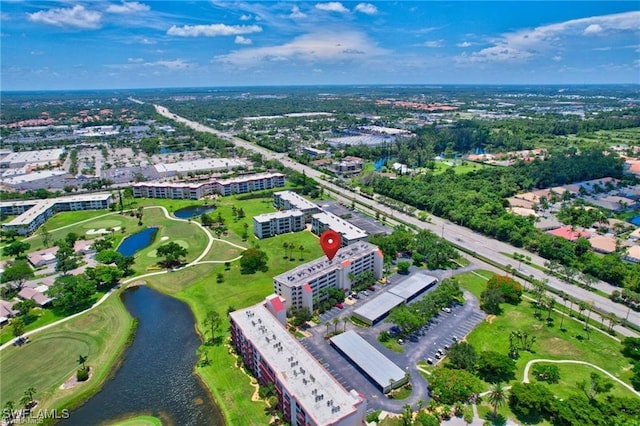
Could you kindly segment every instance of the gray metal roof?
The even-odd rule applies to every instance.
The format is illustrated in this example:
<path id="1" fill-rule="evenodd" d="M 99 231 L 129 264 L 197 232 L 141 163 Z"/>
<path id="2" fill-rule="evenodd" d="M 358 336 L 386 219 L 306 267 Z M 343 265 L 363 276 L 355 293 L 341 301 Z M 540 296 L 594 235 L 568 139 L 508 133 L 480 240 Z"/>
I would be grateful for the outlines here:
<path id="1" fill-rule="evenodd" d="M 366 341 L 353 330 L 349 330 L 331 338 L 331 342 L 335 345 L 348 357 L 355 363 L 373 380 L 381 387 L 384 388 L 389 387 L 391 379 L 396 382 L 403 380 L 405 376 L 405 372 L 399 367 Z"/>
<path id="2" fill-rule="evenodd" d="M 397 306 L 405 302 L 405 299 L 389 292 L 385 292 L 365 303 L 354 311 L 354 314 L 367 319 L 373 322 Z"/>
<path id="3" fill-rule="evenodd" d="M 419 293 L 433 284 L 437 282 L 437 278 L 433 276 L 419 273 L 411 276 L 396 285 L 387 291 L 403 298 L 406 301 L 416 294 Z"/>

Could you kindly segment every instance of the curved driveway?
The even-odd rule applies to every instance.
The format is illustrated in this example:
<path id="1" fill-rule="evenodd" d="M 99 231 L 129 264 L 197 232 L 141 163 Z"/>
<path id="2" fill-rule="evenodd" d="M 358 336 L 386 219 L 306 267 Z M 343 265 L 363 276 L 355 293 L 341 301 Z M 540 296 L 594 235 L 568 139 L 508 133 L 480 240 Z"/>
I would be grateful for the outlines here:
<path id="1" fill-rule="evenodd" d="M 441 218 L 430 215 L 430 223 L 421 221 L 417 218 L 395 210 L 376 201 L 361 196 L 355 193 L 350 193 L 348 188 L 343 188 L 322 180 L 322 173 L 317 170 L 292 161 L 283 154 L 275 153 L 239 138 L 177 115 L 160 105 L 154 105 L 159 114 L 184 124 L 198 131 L 211 133 L 231 142 L 248 150 L 260 153 L 267 159 L 275 159 L 281 161 L 288 167 L 314 178 L 324 187 L 339 194 L 349 194 L 344 198 L 375 209 L 392 218 L 396 218 L 404 222 L 415 226 L 419 229 L 427 229 L 445 238 L 454 244 L 483 255 L 504 266 L 509 265 L 518 266 L 518 262 L 511 257 L 502 253 L 511 254 L 515 252 L 531 257 L 532 263 L 541 266 L 547 261 L 537 255 L 485 236 Z M 631 311 L 626 306 L 614 302 L 609 299 L 574 285 L 568 284 L 562 280 L 555 277 L 546 275 L 543 271 L 523 263 L 520 267 L 520 273 L 526 276 L 532 276 L 538 280 L 548 280 L 548 285 L 562 291 L 579 300 L 592 301 L 595 307 L 604 312 L 613 312 L 620 318 L 626 318 L 630 322 L 640 327 L 640 312 Z M 610 293 L 617 288 L 599 280 L 595 287 L 607 293 Z"/>

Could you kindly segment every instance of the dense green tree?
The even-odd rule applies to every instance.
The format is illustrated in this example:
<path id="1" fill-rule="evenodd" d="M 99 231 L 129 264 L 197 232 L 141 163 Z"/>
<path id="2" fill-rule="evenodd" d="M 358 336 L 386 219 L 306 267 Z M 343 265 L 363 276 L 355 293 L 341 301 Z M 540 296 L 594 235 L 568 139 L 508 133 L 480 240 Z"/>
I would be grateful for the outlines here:
<path id="1" fill-rule="evenodd" d="M 85 273 L 88 279 L 92 281 L 96 285 L 96 289 L 100 291 L 106 291 L 116 286 L 123 275 L 123 271 L 116 266 L 106 265 L 96 265 L 96 267 L 92 267 L 86 268 Z"/>
<path id="2" fill-rule="evenodd" d="M 55 270 L 65 275 L 70 271 L 78 267 L 79 265 L 79 261 L 78 257 L 75 253 L 72 245 L 70 245 L 67 241 L 61 240 L 56 242 L 58 249 L 56 253 L 56 265 Z"/>
<path id="3" fill-rule="evenodd" d="M 263 251 L 253 248 L 243 251 L 240 261 L 241 274 L 252 274 L 258 271 L 266 272 L 268 268 L 267 264 L 268 260 L 267 254 Z"/>
<path id="4" fill-rule="evenodd" d="M 488 402 L 492 405 L 493 409 L 493 415 L 495 419 L 497 416 L 497 409 L 504 404 L 507 399 L 506 392 L 501 382 L 496 382 L 492 387 L 489 392 L 488 397 Z"/>
<path id="5" fill-rule="evenodd" d="M 477 354 L 473 346 L 466 342 L 457 342 L 452 345 L 447 353 L 448 366 L 455 369 L 463 369 L 473 373 L 475 370 L 477 358 Z"/>
<path id="6" fill-rule="evenodd" d="M 220 326 L 222 321 L 218 312 L 214 310 L 208 311 L 206 316 L 204 322 L 205 327 L 208 327 L 211 334 L 210 342 L 215 341 L 215 334 Z"/>
<path id="7" fill-rule="evenodd" d="M 0 277 L 0 282 L 5 283 L 9 283 L 12 288 L 19 290 L 27 279 L 33 277 L 33 270 L 27 260 L 21 259 L 12 262 L 8 265 Z"/>
<path id="8" fill-rule="evenodd" d="M 184 259 L 183 259 L 188 253 L 187 249 L 175 242 L 170 242 L 162 245 L 157 248 L 156 252 L 159 257 L 164 257 L 164 259 L 159 263 L 166 268 L 172 268 L 180 265 L 183 263 Z"/>
<path id="9" fill-rule="evenodd" d="M 511 387 L 509 395 L 509 405 L 511 409 L 517 416 L 530 419 L 530 422 L 536 422 L 533 420 L 549 414 L 555 399 L 553 394 L 546 385 L 534 382 L 535 383 L 516 383 Z"/>
<path id="10" fill-rule="evenodd" d="M 458 401 L 462 402 L 466 402 L 470 399 L 472 395 L 476 394 L 482 390 L 482 382 L 476 377 L 464 370 L 456 370 L 445 368 L 439 368 L 434 370 L 429 380 L 430 390 L 431 396 L 438 402 L 442 404 L 452 404 Z"/>
<path id="11" fill-rule="evenodd" d="M 3 255 L 5 256 L 19 258 L 23 257 L 23 253 L 24 253 L 30 249 L 31 245 L 28 243 L 20 241 L 15 241 L 8 245 L 3 248 Z"/>
<path id="12" fill-rule="evenodd" d="M 479 354 L 477 362 L 477 367 L 478 375 L 484 380 L 491 383 L 507 382 L 515 378 L 515 373 L 516 365 L 514 360 L 510 357 L 494 351 L 484 351 Z"/>
<path id="13" fill-rule="evenodd" d="M 90 307 L 94 295 L 96 290 L 95 284 L 82 275 L 64 275 L 57 277 L 54 283 L 46 293 L 53 299 L 53 306 L 69 314 L 77 312 Z"/>
<path id="14" fill-rule="evenodd" d="M 550 384 L 554 384 L 559 382 L 560 378 L 560 373 L 558 368 L 556 365 L 536 363 L 533 368 L 533 375 L 538 381 L 545 382 Z"/>
<path id="15" fill-rule="evenodd" d="M 503 301 L 502 291 L 497 288 L 487 288 L 481 293 L 480 298 L 480 303 L 482 310 L 490 314 L 499 315 L 502 313 L 502 309 L 499 304 Z"/>
<path id="16" fill-rule="evenodd" d="M 289 312 L 290 316 L 290 320 L 291 324 L 297 327 L 303 324 L 307 321 L 311 320 L 312 314 L 309 309 L 305 307 L 295 308 Z"/>
<path id="17" fill-rule="evenodd" d="M 597 426 L 609 424 L 595 404 L 591 404 L 588 399 L 578 395 L 574 395 L 555 405 L 556 409 L 554 415 L 555 424 L 562 426 L 572 426 L 576 425 L 591 426 Z"/>
<path id="18" fill-rule="evenodd" d="M 523 290 L 521 285 L 514 279 L 508 276 L 494 274 L 487 282 L 486 288 L 489 289 L 495 288 L 500 290 L 504 302 L 516 305 L 520 303 Z"/>
<path id="19" fill-rule="evenodd" d="M 640 361 L 640 338 L 634 337 L 626 337 L 622 342 L 623 347 L 621 351 L 624 356 L 631 358 L 634 360 Z"/>

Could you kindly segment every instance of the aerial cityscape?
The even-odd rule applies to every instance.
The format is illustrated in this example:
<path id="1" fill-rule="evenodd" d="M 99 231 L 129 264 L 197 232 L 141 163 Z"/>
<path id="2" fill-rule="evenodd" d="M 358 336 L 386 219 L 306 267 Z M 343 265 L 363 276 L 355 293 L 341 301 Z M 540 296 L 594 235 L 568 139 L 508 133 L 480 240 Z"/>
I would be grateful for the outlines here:
<path id="1" fill-rule="evenodd" d="M 640 12 L 636 1 L 501 2 L 465 1 L 335 2 L 99 1 L 2 2 L 0 87 L 0 424 L 122 425 L 561 425 L 637 425 L 640 414 Z"/>

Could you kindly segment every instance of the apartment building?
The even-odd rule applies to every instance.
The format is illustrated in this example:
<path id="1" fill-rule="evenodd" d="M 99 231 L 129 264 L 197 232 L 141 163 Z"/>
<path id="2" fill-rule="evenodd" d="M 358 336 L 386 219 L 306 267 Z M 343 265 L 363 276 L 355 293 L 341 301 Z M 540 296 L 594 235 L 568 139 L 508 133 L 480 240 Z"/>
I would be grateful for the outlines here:
<path id="1" fill-rule="evenodd" d="M 281 210 L 301 210 L 305 215 L 305 221 L 310 220 L 310 216 L 321 211 L 322 210 L 318 206 L 295 192 L 287 190 L 274 193 L 273 196 L 273 204 L 276 209 Z"/>
<path id="2" fill-rule="evenodd" d="M 312 232 L 319 236 L 327 229 L 331 229 L 340 234 L 342 241 L 342 248 L 358 241 L 366 241 L 367 237 L 367 233 L 361 229 L 341 218 L 331 213 L 324 211 L 314 214 L 311 219 Z"/>
<path id="3" fill-rule="evenodd" d="M 383 269 L 383 255 L 380 249 L 376 246 L 363 241 L 359 241 L 341 249 L 331 261 L 324 257 L 299 266 L 294 269 L 274 277 L 274 292 L 285 299 L 289 307 L 294 308 L 306 307 L 313 312 L 315 300 L 320 301 L 327 297 L 322 290 L 329 287 L 343 289 L 347 292 L 351 291 L 352 282 L 350 276 L 356 276 L 366 271 L 371 271 L 376 279 L 381 278 Z"/>
<path id="4" fill-rule="evenodd" d="M 225 196 L 281 187 L 285 185 L 285 175 L 280 173 L 263 173 L 261 174 L 246 175 L 233 178 L 223 179 L 212 179 L 207 181 L 195 183 L 187 182 L 142 182 L 133 185 L 133 189 L 134 197 L 181 199 L 199 199 L 209 195 L 218 194 Z"/>
<path id="5" fill-rule="evenodd" d="M 304 214 L 301 210 L 287 210 L 277 212 L 258 215 L 253 218 L 253 222 L 254 234 L 259 238 L 266 238 L 285 233 L 302 231 L 305 227 Z"/>
<path id="6" fill-rule="evenodd" d="M 347 391 L 286 329 L 286 304 L 278 295 L 271 295 L 263 302 L 245 309 L 238 310 L 230 313 L 232 342 L 242 358 L 245 365 L 257 378 L 261 385 L 272 383 L 277 393 L 279 408 L 283 413 L 286 421 L 293 426 L 318 426 L 325 425 L 348 426 L 359 426 L 363 424 L 366 413 L 366 399 L 355 390 Z"/>
<path id="7" fill-rule="evenodd" d="M 113 201 L 113 196 L 109 193 L 101 193 L 97 194 L 88 194 L 39 200 L 27 200 L 0 202 L 0 215 L 18 215 L 16 218 L 2 225 L 3 231 L 14 230 L 20 235 L 27 235 L 33 232 L 49 218 L 59 211 L 70 211 L 100 209 L 107 209 Z"/>

